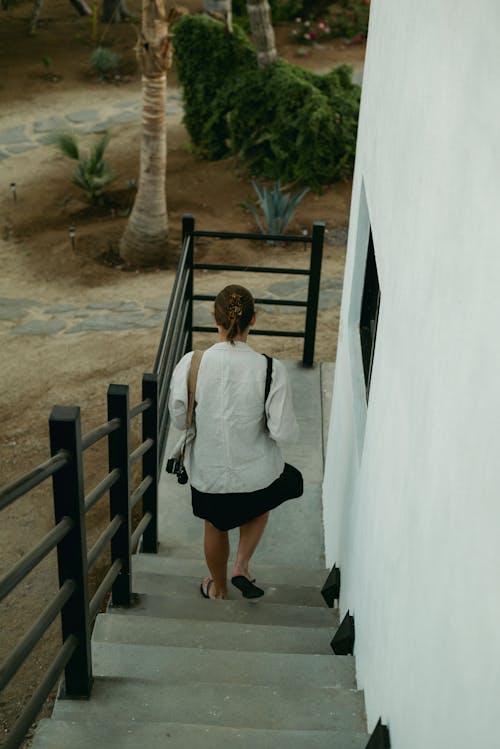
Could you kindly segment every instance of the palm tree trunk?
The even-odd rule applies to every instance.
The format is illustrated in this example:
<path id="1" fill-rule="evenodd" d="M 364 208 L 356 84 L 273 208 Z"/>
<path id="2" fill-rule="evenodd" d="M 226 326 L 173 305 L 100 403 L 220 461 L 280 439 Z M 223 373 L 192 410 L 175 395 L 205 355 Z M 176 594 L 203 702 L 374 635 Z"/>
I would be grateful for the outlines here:
<path id="1" fill-rule="evenodd" d="M 168 224 L 165 182 L 167 149 L 166 138 L 166 107 L 167 73 L 171 59 L 170 42 L 168 34 L 168 22 L 162 0 L 143 0 L 143 24 L 142 33 L 136 49 L 142 69 L 143 102 L 139 183 L 135 202 L 120 244 L 121 255 L 128 263 L 140 265 L 153 265 L 165 259 L 167 252 Z"/>
<path id="2" fill-rule="evenodd" d="M 252 36 L 257 49 L 258 66 L 262 68 L 266 67 L 276 59 L 277 55 L 275 44 L 275 38 L 271 20 L 271 13 L 269 4 L 267 0 L 247 0 L 247 9 Z"/>

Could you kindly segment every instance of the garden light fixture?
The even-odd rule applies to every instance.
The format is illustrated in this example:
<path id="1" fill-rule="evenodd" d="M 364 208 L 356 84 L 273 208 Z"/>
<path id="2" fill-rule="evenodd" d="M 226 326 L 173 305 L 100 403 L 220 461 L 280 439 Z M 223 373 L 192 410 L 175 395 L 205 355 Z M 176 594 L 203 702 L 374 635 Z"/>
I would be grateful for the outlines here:
<path id="1" fill-rule="evenodd" d="M 76 253 L 76 242 L 75 238 L 76 230 L 74 226 L 73 225 L 69 227 L 69 235 L 73 251 Z"/>

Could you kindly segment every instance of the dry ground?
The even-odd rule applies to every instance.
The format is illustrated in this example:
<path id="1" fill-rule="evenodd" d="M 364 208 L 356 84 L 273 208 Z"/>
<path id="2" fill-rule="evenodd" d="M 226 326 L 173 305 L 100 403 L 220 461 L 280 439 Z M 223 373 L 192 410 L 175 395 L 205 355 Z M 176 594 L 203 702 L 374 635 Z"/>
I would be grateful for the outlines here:
<path id="1" fill-rule="evenodd" d="M 118 240 L 127 220 L 107 213 L 90 214 L 68 178 L 72 166 L 48 145 L 0 162 L 0 296 L 28 298 L 47 306 L 60 302 L 82 304 L 104 300 L 140 301 L 152 297 L 168 297 L 179 247 L 181 216 L 193 212 L 200 229 L 256 230 L 250 215 L 242 208 L 242 202 L 253 199 L 251 185 L 234 160 L 215 163 L 198 162 L 191 155 L 185 130 L 180 121 L 169 128 L 167 185 L 171 236 L 171 267 L 135 273 L 106 266 L 97 258 Z M 106 392 L 109 382 L 130 384 L 132 404 L 140 400 L 141 373 L 151 370 L 161 329 L 31 336 L 12 334 L 14 323 L 0 321 L 0 416 L 0 484 L 5 484 L 48 457 L 48 416 L 53 404 L 80 404 L 84 432 L 106 420 Z M 27 32 L 31 3 L 21 1 L 11 10 L 2 14 L 0 29 L 0 69 L 7 71 L 0 77 L 0 129 L 89 106 L 98 107 L 100 101 L 130 99 L 140 95 L 140 82 L 132 51 L 137 30 L 133 23 L 98 28 L 98 35 L 124 56 L 123 77 L 114 83 L 100 83 L 88 70 L 88 58 L 93 46 L 90 20 L 77 17 L 67 0 L 45 0 L 38 32 L 30 38 Z M 53 524 L 48 485 L 30 493 L 4 512 L 0 529 L 0 575 L 25 553 Z M 53 594 L 55 586 L 55 560 L 51 557 L 0 607 L 0 661 Z M 56 649 L 59 637 L 57 622 L 0 700 L 0 730 L 7 731 Z M 298 209 L 293 229 L 299 231 L 317 219 L 326 220 L 328 229 L 345 229 L 348 221 L 351 185 L 344 183 L 325 188 L 321 194 L 309 194 Z M 331 42 L 299 59 L 287 26 L 277 28 L 279 53 L 297 63 L 320 71 L 345 61 L 359 68 L 363 61 L 364 47 Z M 107 155 L 120 177 L 114 189 L 123 194 L 128 179 L 138 176 L 137 124 L 115 127 Z M 237 262 L 300 266 L 307 262 L 301 247 L 270 247 L 260 242 L 251 246 L 241 243 L 230 247 Z M 315 359 L 332 362 L 335 356 L 339 308 L 320 313 Z M 253 339 L 257 348 L 285 358 L 300 358 L 300 345 L 292 339 Z M 342 279 L 345 247 L 326 243 L 322 277 Z M 85 475 L 87 492 L 107 471 L 101 452 L 97 448 L 85 455 Z M 107 516 L 106 507 L 97 507 L 89 518 L 88 533 L 90 543 Z M 200 254 L 213 260 L 227 257 L 227 247 L 215 242 L 205 245 Z M 199 288 L 215 289 L 230 281 L 230 275 L 215 278 L 204 275 Z M 73 222 L 78 226 L 78 255 L 73 254 L 68 243 L 68 226 Z M 288 315 L 271 319 L 274 327 L 289 327 L 295 320 Z M 258 294 L 263 278 L 238 278 Z M 14 203 L 8 187 L 15 180 L 19 199 Z M 53 61 L 48 75 L 42 62 L 45 56 Z M 102 565 L 92 575 L 92 586 L 102 571 Z M 138 14 L 139 6 L 136 0 L 128 5 Z M 176 86 L 174 70 L 168 84 Z"/>

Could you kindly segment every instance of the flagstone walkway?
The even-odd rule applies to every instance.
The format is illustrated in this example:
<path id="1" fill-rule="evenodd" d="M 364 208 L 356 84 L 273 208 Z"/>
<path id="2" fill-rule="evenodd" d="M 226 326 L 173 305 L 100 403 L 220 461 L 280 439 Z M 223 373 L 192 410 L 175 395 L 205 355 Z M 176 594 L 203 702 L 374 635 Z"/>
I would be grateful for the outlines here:
<path id="1" fill-rule="evenodd" d="M 0 161 L 7 159 L 18 154 L 33 150 L 42 145 L 52 144 L 55 133 L 70 131 L 78 135 L 83 135 L 103 133 L 115 126 L 139 121 L 141 116 L 141 100 L 139 94 L 135 98 L 119 101 L 102 106 L 102 98 L 99 99 L 99 107 L 94 106 L 69 112 L 65 115 L 51 116 L 0 129 Z M 178 89 L 173 89 L 168 92 L 166 112 L 167 116 L 167 123 L 171 120 L 180 121 L 183 115 L 182 94 Z"/>
<path id="2" fill-rule="evenodd" d="M 46 306 L 34 299 L 0 296 L 0 330 L 13 334 L 44 335 L 67 334 L 97 331 L 116 331 L 158 327 L 163 323 L 167 306 L 169 301 L 171 280 L 163 297 L 153 297 L 138 301 L 119 301 L 105 300 L 89 303 L 62 303 Z M 259 293 L 270 298 L 303 299 L 307 298 L 307 279 L 293 280 L 270 283 L 266 289 L 261 289 Z M 330 309 L 340 305 L 342 281 L 338 279 L 326 278 L 321 283 L 319 311 Z M 195 303 L 194 315 L 195 325 L 212 325 L 211 303 Z M 270 305 L 265 308 L 266 314 L 297 314 L 295 308 L 277 305 Z"/>

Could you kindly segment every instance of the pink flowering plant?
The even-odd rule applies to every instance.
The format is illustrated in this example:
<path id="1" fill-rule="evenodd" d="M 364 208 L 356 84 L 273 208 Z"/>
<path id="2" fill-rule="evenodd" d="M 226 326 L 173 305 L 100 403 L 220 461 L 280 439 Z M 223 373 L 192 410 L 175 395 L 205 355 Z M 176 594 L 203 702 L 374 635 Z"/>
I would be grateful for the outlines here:
<path id="1" fill-rule="evenodd" d="M 314 20 L 310 13 L 312 8 L 308 8 L 306 12 L 295 18 L 294 27 L 292 31 L 292 39 L 303 45 L 311 45 L 322 40 L 337 38 L 342 38 L 350 43 L 361 41 L 367 38 L 369 14 L 369 2 L 365 0 L 337 0 L 325 8 L 316 10 L 322 20 Z"/>
<path id="2" fill-rule="evenodd" d="M 316 21 L 304 20 L 298 16 L 295 20 L 295 27 L 292 31 L 292 39 L 298 43 L 311 45 L 322 40 L 329 39 L 333 36 L 331 27 L 328 21 L 324 20 Z"/>

